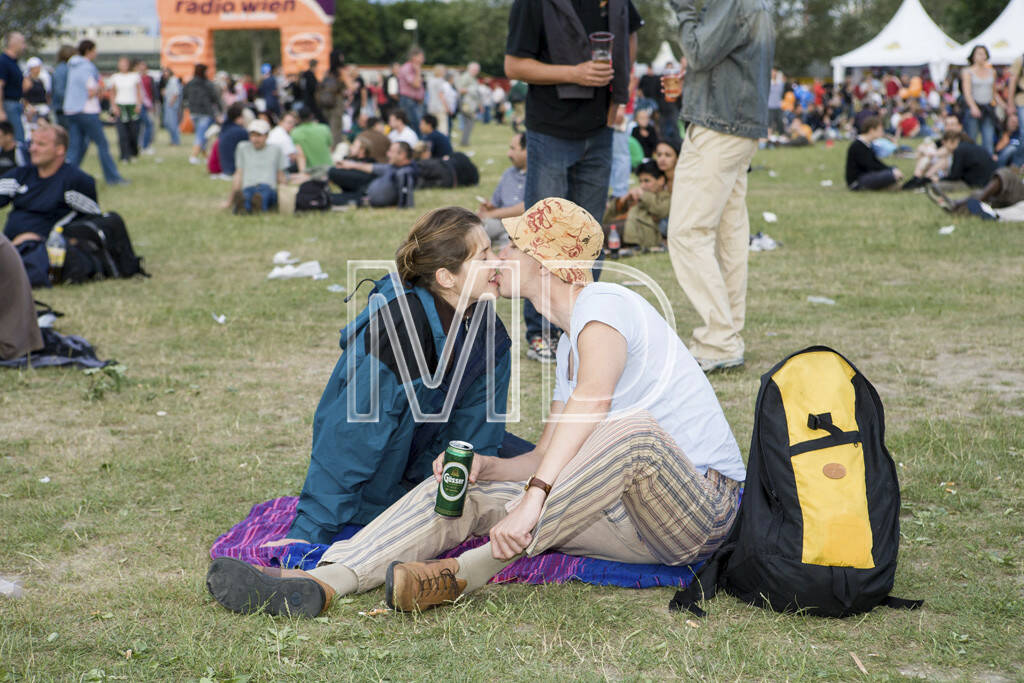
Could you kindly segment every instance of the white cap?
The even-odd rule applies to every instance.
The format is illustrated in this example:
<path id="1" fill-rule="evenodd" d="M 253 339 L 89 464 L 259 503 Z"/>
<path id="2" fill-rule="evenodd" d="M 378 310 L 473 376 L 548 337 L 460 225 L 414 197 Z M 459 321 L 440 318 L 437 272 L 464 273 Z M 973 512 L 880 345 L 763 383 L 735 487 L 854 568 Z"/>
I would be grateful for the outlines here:
<path id="1" fill-rule="evenodd" d="M 262 119 L 255 119 L 248 124 L 247 129 L 248 133 L 255 133 L 263 135 L 267 135 L 270 131 L 270 126 L 268 122 Z"/>
<path id="2" fill-rule="evenodd" d="M 42 66 L 43 62 L 39 57 L 34 56 L 28 59 L 26 63 L 27 68 L 30 69 Z"/>

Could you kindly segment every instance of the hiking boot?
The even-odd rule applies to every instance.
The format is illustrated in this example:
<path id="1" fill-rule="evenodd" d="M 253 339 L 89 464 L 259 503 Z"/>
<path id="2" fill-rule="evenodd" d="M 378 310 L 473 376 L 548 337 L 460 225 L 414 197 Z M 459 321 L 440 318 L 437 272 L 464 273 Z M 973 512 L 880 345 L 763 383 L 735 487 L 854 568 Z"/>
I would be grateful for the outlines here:
<path id="1" fill-rule="evenodd" d="M 529 359 L 544 363 L 551 363 L 556 361 L 556 350 L 553 344 L 551 343 L 542 336 L 537 336 L 532 338 L 528 341 L 529 347 L 526 354 Z"/>
<path id="2" fill-rule="evenodd" d="M 465 588 L 467 582 L 455 576 L 459 566 L 456 557 L 439 560 L 429 560 L 422 562 L 393 562 L 387 569 L 385 583 L 385 602 L 390 608 L 400 611 L 422 611 L 457 599 Z"/>
<path id="3" fill-rule="evenodd" d="M 261 611 L 273 615 L 288 615 L 316 617 L 328 608 L 336 592 L 330 586 L 302 570 L 255 566 L 234 558 L 218 557 L 213 560 L 208 571 L 206 581 L 208 590 L 218 603 L 231 611 L 246 614 Z"/>
<path id="4" fill-rule="evenodd" d="M 954 207 L 953 203 L 946 194 L 942 191 L 940 187 L 934 183 L 931 183 L 926 186 L 926 193 L 929 199 L 942 209 L 951 213 Z"/>
<path id="5" fill-rule="evenodd" d="M 744 365 L 744 357 L 720 360 L 710 359 L 696 359 L 701 369 L 706 374 L 728 369 L 740 367 Z"/>

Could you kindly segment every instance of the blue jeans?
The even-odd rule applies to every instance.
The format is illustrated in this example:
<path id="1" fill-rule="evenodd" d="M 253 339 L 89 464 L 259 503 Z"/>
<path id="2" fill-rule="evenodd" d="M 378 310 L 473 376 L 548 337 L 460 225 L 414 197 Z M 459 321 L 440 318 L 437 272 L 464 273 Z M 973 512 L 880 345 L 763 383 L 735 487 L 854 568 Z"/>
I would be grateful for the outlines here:
<path id="1" fill-rule="evenodd" d="M 154 136 L 154 128 L 152 119 L 149 108 L 143 105 L 140 114 L 140 150 L 147 149 L 152 145 Z"/>
<path id="2" fill-rule="evenodd" d="M 399 96 L 399 106 L 407 115 L 409 119 L 408 124 L 418 135 L 419 127 L 419 122 L 424 112 L 424 105 L 422 101 L 417 101 L 406 96 Z"/>
<path id="3" fill-rule="evenodd" d="M 16 140 L 20 143 L 25 142 L 24 130 L 22 121 L 23 107 L 22 102 L 15 100 L 9 100 L 5 99 L 3 102 L 3 109 L 7 119 L 12 125 L 14 129 L 13 133 Z"/>
<path id="4" fill-rule="evenodd" d="M 613 134 L 610 182 L 611 195 L 615 197 L 623 197 L 628 193 L 629 187 L 631 160 L 629 150 L 629 135 L 625 132 L 614 129 Z M 596 219 L 601 220 L 602 216 L 595 215 Z"/>
<path id="5" fill-rule="evenodd" d="M 176 146 L 180 145 L 179 114 L 178 106 L 176 105 L 165 105 L 163 108 L 163 124 L 170 134 L 171 144 Z"/>
<path id="6" fill-rule="evenodd" d="M 193 119 L 195 135 L 195 145 L 205 152 L 207 143 L 206 138 L 206 132 L 213 123 L 213 116 L 195 115 Z"/>
<path id="7" fill-rule="evenodd" d="M 76 113 L 68 115 L 69 131 L 69 149 L 67 157 L 67 162 L 74 166 L 80 166 L 85 156 L 90 140 L 96 144 L 104 177 L 107 183 L 116 183 L 122 180 L 115 162 L 110 153 L 107 139 L 104 133 L 103 126 L 97 114 Z"/>
<path id="8" fill-rule="evenodd" d="M 981 107 L 981 117 L 975 118 L 968 113 L 964 120 L 964 126 L 966 135 L 970 138 L 972 142 L 977 142 L 978 133 L 980 127 L 982 142 L 982 146 L 988 154 L 992 154 L 994 150 L 996 133 L 996 121 L 991 107 Z"/>
<path id="9" fill-rule="evenodd" d="M 598 220 L 602 217 L 607 200 L 612 163 L 612 129 L 605 127 L 590 137 L 583 139 L 564 139 L 532 131 L 526 133 L 528 161 L 523 203 L 527 209 L 541 199 L 548 197 L 562 197 L 578 204 Z M 540 315 L 529 301 L 524 301 L 524 317 L 527 339 L 543 334 L 546 326 L 549 338 L 557 338 L 561 331 Z M 599 265 L 594 269 L 595 281 L 600 271 Z"/>
<path id="10" fill-rule="evenodd" d="M 277 194 L 275 190 L 268 185 L 262 183 L 255 185 L 243 188 L 242 192 L 244 201 L 244 207 L 247 212 L 252 210 L 252 206 L 253 196 L 258 193 L 261 195 L 261 210 L 266 211 L 277 205 Z"/>

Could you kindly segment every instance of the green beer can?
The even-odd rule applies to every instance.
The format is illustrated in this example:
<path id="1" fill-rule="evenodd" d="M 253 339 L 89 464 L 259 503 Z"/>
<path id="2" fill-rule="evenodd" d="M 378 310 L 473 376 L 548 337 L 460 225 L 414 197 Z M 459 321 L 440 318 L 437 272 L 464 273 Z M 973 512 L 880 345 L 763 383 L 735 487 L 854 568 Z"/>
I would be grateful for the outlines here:
<path id="1" fill-rule="evenodd" d="M 452 440 L 446 449 L 442 468 L 441 479 L 438 488 L 435 507 L 435 512 L 440 515 L 448 517 L 460 517 L 463 513 L 463 508 L 471 470 L 474 453 L 472 444 L 466 442 Z"/>

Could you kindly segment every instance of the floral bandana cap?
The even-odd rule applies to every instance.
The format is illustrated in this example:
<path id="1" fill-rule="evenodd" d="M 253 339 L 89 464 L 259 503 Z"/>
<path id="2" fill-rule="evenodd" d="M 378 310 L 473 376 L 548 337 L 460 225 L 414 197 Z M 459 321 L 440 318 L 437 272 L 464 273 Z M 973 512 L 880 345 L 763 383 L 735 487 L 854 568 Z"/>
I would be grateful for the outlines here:
<path id="1" fill-rule="evenodd" d="M 602 249 L 604 236 L 600 225 L 589 212 L 571 201 L 560 198 L 549 198 L 538 201 L 520 217 L 502 219 L 503 226 L 518 249 L 536 259 L 558 277 L 569 284 L 577 283 L 586 284 L 593 282 L 592 265 Z M 580 266 L 554 265 L 559 261 L 576 261 Z"/>

